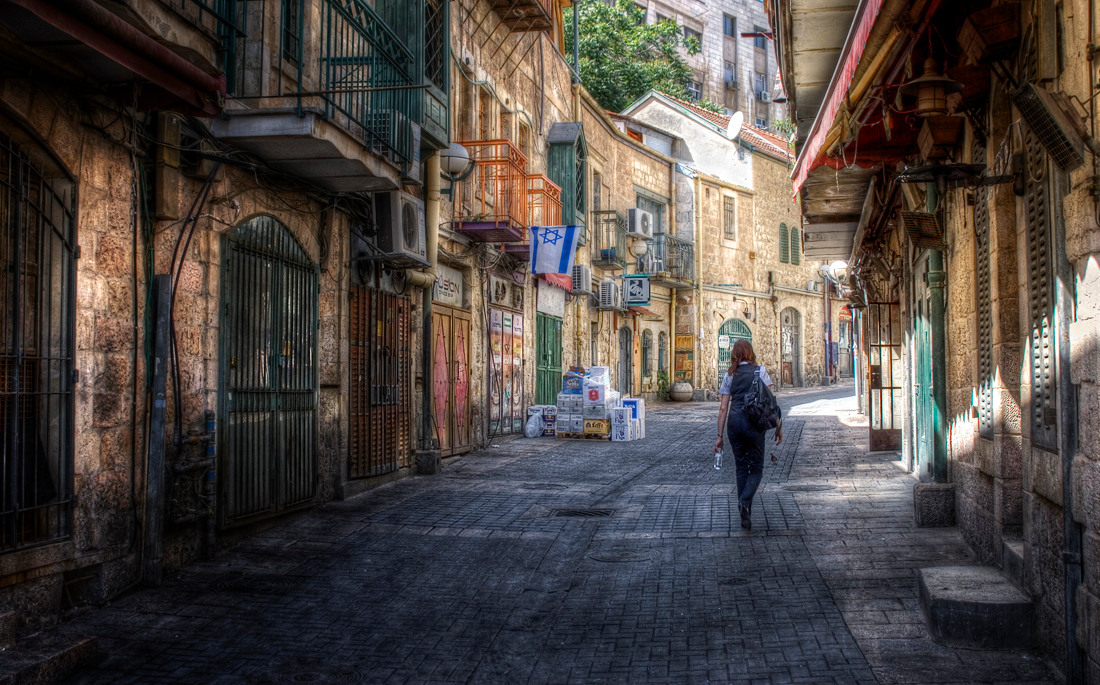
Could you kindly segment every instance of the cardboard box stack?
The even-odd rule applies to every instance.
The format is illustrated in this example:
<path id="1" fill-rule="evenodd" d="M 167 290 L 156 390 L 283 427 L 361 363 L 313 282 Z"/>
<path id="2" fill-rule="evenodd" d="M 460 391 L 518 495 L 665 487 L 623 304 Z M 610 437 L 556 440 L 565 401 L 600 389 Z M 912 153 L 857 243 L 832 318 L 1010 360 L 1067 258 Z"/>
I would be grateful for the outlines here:
<path id="1" fill-rule="evenodd" d="M 559 429 L 557 424 L 558 408 L 556 405 L 534 405 L 528 408 L 528 418 L 533 415 L 539 415 L 543 418 L 544 424 L 543 436 L 554 436 Z M 566 431 L 565 427 L 559 430 Z"/>
<path id="2" fill-rule="evenodd" d="M 622 399 L 619 392 L 610 388 L 610 367 L 594 366 L 586 370 L 582 367 L 573 367 L 564 375 L 562 392 L 557 395 L 556 416 L 556 427 L 559 438 L 569 434 L 597 435 L 617 441 L 627 441 L 645 438 L 645 411 L 644 400 L 633 398 Z"/>
<path id="3" fill-rule="evenodd" d="M 627 398 L 620 401 L 621 406 L 612 410 L 611 437 L 612 441 L 629 441 L 643 439 L 645 435 L 645 407 L 644 400 L 639 398 Z"/>

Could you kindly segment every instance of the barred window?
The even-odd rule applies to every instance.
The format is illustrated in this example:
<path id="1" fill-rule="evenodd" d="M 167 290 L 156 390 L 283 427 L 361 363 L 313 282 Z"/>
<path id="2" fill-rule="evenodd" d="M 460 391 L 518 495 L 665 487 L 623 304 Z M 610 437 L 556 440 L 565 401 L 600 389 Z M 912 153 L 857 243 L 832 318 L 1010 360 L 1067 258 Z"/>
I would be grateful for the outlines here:
<path id="1" fill-rule="evenodd" d="M 642 331 L 641 352 L 641 376 L 650 376 L 652 367 L 650 360 L 652 349 L 652 333 L 648 330 Z"/>
<path id="2" fill-rule="evenodd" d="M 300 61 L 302 25 L 302 13 L 301 0 L 282 0 L 282 58 L 297 65 Z"/>
<path id="3" fill-rule="evenodd" d="M 724 237 L 729 240 L 736 240 L 737 232 L 736 198 L 732 196 L 727 196 L 723 198 L 723 219 Z"/>

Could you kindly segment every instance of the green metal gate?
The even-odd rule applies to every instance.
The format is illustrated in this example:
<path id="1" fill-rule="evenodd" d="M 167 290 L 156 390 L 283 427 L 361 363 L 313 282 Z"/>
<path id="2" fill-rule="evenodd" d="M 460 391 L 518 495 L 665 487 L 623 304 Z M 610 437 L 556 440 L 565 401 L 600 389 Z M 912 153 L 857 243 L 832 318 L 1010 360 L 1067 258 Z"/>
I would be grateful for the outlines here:
<path id="1" fill-rule="evenodd" d="M 562 319 L 538 312 L 536 320 L 537 369 L 536 374 L 536 404 L 555 404 L 562 380 Z"/>
<path id="2" fill-rule="evenodd" d="M 231 527 L 313 502 L 316 485 L 318 270 L 286 227 L 273 217 L 260 216 L 233 229 L 224 237 L 222 282 L 218 484 L 219 488 L 219 523 L 224 527 Z"/>
<path id="3" fill-rule="evenodd" d="M 730 319 L 725 321 L 720 327 L 718 333 L 718 374 L 719 380 L 728 368 L 731 360 L 733 346 L 736 341 L 742 339 L 752 342 L 752 334 L 747 324 L 737 319 Z"/>

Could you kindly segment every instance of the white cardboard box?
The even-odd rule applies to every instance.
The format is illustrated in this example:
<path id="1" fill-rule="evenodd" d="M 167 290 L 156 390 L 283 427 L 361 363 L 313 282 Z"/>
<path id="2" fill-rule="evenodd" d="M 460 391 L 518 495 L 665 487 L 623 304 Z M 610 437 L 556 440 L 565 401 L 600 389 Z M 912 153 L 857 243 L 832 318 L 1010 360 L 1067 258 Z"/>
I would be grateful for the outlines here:
<path id="1" fill-rule="evenodd" d="M 619 425 L 624 425 L 630 423 L 631 419 L 631 411 L 629 408 L 621 407 L 616 407 L 611 409 L 611 415 L 612 426 Z"/>
<path id="2" fill-rule="evenodd" d="M 611 440 L 616 442 L 631 441 L 630 432 L 630 428 L 629 424 L 612 424 L 611 429 Z"/>

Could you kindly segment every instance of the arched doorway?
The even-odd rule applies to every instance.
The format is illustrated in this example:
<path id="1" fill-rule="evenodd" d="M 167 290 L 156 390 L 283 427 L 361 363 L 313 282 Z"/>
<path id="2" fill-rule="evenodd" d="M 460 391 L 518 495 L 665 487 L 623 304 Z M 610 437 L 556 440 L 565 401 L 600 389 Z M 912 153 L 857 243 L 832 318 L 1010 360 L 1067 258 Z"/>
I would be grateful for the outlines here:
<path id="1" fill-rule="evenodd" d="M 315 496 L 316 470 L 318 269 L 287 227 L 272 216 L 258 216 L 230 230 L 224 238 L 222 278 L 219 449 L 218 483 L 222 505 L 218 507 L 222 526 L 237 525 L 276 514 L 287 509 L 311 503 Z"/>
<path id="2" fill-rule="evenodd" d="M 619 330 L 619 352 L 617 388 L 623 397 L 630 396 L 633 392 L 633 332 L 629 327 L 625 326 Z"/>
<path id="3" fill-rule="evenodd" d="M 720 378 L 730 364 L 732 347 L 737 340 L 743 339 L 752 342 L 752 334 L 747 324 L 738 319 L 731 318 L 727 320 L 720 326 L 718 334 L 718 378 Z"/>
<path id="4" fill-rule="evenodd" d="M 796 309 L 788 307 L 780 313 L 781 327 L 780 347 L 781 357 L 780 379 L 783 386 L 803 386 L 801 363 L 801 315 Z"/>

